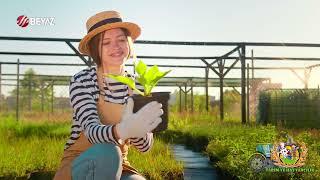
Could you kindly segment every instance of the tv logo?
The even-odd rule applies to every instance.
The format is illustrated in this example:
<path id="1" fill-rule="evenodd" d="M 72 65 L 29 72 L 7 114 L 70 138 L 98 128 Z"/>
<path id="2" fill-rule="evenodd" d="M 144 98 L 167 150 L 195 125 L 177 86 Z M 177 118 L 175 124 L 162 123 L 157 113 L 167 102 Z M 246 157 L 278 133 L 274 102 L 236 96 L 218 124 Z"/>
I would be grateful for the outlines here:
<path id="1" fill-rule="evenodd" d="M 32 17 L 28 18 L 27 16 L 23 15 L 22 15 L 17 18 L 17 25 L 23 28 L 27 27 L 29 24 L 32 25 L 36 25 L 41 26 L 39 25 L 51 26 L 55 25 L 54 22 L 55 19 L 52 17 Z"/>

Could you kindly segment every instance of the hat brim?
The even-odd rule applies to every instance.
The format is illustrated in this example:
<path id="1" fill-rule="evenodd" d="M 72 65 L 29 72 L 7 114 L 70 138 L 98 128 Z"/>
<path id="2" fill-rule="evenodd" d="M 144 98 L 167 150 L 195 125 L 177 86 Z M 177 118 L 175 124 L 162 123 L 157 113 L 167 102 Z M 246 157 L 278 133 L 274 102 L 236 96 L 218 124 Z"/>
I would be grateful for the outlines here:
<path id="1" fill-rule="evenodd" d="M 85 36 L 82 38 L 79 44 L 79 50 L 82 54 L 89 55 L 90 55 L 89 46 L 88 44 L 93 37 L 98 34 L 104 31 L 116 28 L 122 28 L 127 29 L 133 41 L 137 39 L 141 32 L 141 31 L 140 27 L 136 24 L 128 22 L 116 22 L 118 23 L 107 24 L 99 27 L 91 31 Z"/>

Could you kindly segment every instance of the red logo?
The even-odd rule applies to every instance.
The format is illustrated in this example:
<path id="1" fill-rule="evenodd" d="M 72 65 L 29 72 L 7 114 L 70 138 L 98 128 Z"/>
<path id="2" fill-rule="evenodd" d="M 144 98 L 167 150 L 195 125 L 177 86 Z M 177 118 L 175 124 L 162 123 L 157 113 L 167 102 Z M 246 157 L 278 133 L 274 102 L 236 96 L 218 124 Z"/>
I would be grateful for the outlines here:
<path id="1" fill-rule="evenodd" d="M 29 18 L 27 16 L 23 15 L 22 15 L 18 17 L 17 20 L 17 25 L 19 25 L 19 26 L 24 28 L 24 27 L 28 26 L 29 22 Z"/>

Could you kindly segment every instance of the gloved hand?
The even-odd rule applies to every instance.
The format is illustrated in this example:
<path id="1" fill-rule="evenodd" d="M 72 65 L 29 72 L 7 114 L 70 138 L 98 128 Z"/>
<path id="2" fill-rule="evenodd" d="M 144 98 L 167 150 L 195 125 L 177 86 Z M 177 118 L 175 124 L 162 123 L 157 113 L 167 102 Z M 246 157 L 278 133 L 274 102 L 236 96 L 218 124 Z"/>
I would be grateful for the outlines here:
<path id="1" fill-rule="evenodd" d="M 141 108 L 138 112 L 134 113 L 133 114 L 133 109 L 134 103 L 132 98 L 128 98 L 127 103 L 124 108 L 123 115 L 121 121 L 115 127 L 118 135 L 121 140 L 125 141 L 126 139 L 135 137 L 137 138 L 144 137 L 147 133 L 152 131 L 153 129 L 157 127 L 159 123 L 163 120 L 159 117 L 163 114 L 162 105 L 162 104 L 155 101 L 153 101 L 147 104 Z"/>

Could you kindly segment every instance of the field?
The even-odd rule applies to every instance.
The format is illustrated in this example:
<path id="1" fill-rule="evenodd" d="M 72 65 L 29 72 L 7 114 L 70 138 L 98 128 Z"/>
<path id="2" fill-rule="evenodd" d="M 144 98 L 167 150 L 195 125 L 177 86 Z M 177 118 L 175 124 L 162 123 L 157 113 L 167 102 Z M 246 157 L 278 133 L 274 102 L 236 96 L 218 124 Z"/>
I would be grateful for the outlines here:
<path id="1" fill-rule="evenodd" d="M 248 123 L 244 125 L 240 123 L 240 112 L 238 106 L 238 98 L 233 95 L 227 98 L 225 121 L 219 121 L 217 107 L 210 107 L 211 114 L 203 111 L 203 96 L 198 96 L 195 99 L 195 111 L 193 114 L 188 112 L 177 112 L 178 106 L 171 107 L 169 126 L 168 130 L 159 134 L 155 135 L 155 143 L 153 148 L 149 153 L 141 154 L 134 150 L 130 151 L 129 156 L 130 162 L 146 176 L 150 179 L 181 179 L 183 168 L 183 163 L 176 161 L 169 147 L 171 143 L 176 143 L 183 144 L 196 151 L 201 151 L 210 158 L 212 164 L 219 172 L 221 176 L 232 177 L 238 179 L 314 179 L 320 176 L 320 131 L 317 129 L 307 129 L 281 128 L 270 124 L 266 125 L 258 125 L 252 120 Z M 68 137 L 70 129 L 70 113 L 65 112 L 60 114 L 40 113 L 29 113 L 21 114 L 21 121 L 16 123 L 14 113 L 4 113 L 0 114 L 0 157 L 0 178 L 12 179 L 18 177 L 26 178 L 39 172 L 51 177 L 59 165 L 64 143 Z M 256 145 L 260 143 L 273 143 L 276 141 L 286 141 L 285 135 L 290 135 L 297 141 L 305 142 L 308 149 L 308 155 L 305 167 L 315 170 L 313 172 L 304 173 L 266 172 L 257 173 L 253 172 L 249 166 L 248 160 L 255 152 Z"/>

